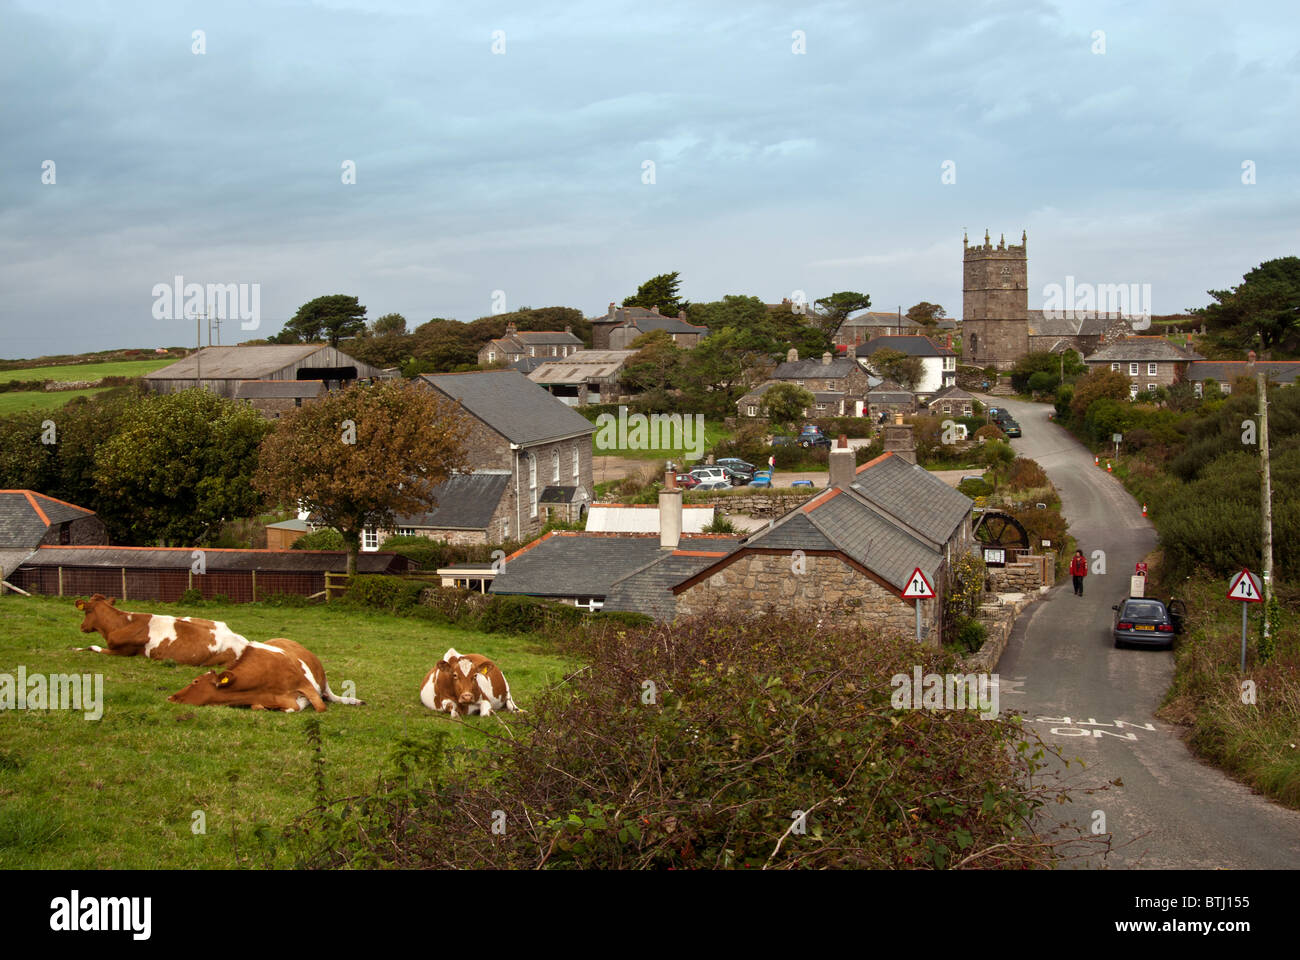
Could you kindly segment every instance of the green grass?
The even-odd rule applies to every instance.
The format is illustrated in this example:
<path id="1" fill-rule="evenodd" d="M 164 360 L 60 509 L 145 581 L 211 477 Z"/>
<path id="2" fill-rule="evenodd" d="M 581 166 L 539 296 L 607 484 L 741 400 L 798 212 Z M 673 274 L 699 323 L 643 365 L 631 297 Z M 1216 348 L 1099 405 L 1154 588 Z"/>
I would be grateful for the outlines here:
<path id="1" fill-rule="evenodd" d="M 107 376 L 120 376 L 133 377 L 145 375 L 177 361 L 175 357 L 136 360 L 110 361 L 93 363 L 46 366 L 0 371 L 0 381 L 17 380 L 46 380 L 69 381 L 94 380 Z"/>
<path id="2" fill-rule="evenodd" d="M 602 449 L 595 444 L 600 434 L 599 428 L 593 436 L 593 457 L 608 456 L 632 459 L 672 459 L 680 466 L 689 463 L 688 469 L 703 461 L 685 461 L 685 453 L 695 453 L 678 448 L 651 447 L 639 449 Z M 704 433 L 703 452 L 706 453 L 718 443 L 731 437 L 731 433 L 721 421 L 706 421 Z"/>
<path id="3" fill-rule="evenodd" d="M 171 704 L 166 699 L 205 669 L 149 660 L 72 652 L 70 646 L 98 641 L 79 632 L 80 616 L 70 599 L 7 596 L 0 600 L 0 672 L 14 676 L 21 664 L 29 673 L 103 673 L 103 718 L 88 722 L 80 711 L 0 711 L 0 868 L 132 869 L 233 867 L 232 826 L 243 853 L 256 823 L 282 827 L 311 804 L 311 755 L 304 734 L 305 715 Z M 332 705 L 320 716 L 327 785 L 331 796 L 352 795 L 374 784 L 398 738 L 428 739 L 436 731 L 449 731 L 451 745 L 477 745 L 483 728 L 502 729 L 497 719 L 456 721 L 426 709 L 417 698 L 422 679 L 449 646 L 489 656 L 502 665 L 520 706 L 575 666 L 525 638 L 471 632 L 418 620 L 334 607 L 275 607 L 258 604 L 182 606 L 142 602 L 124 608 L 221 619 L 250 639 L 292 638 L 320 655 L 335 694 L 350 680 L 365 706 Z M 206 815 L 206 836 L 191 832 L 195 810 Z"/>
<path id="4" fill-rule="evenodd" d="M 60 408 L 76 397 L 97 395 L 113 388 L 90 388 L 86 389 L 50 392 L 36 391 L 25 391 L 0 393 L 0 416 L 32 410 L 54 410 Z"/>

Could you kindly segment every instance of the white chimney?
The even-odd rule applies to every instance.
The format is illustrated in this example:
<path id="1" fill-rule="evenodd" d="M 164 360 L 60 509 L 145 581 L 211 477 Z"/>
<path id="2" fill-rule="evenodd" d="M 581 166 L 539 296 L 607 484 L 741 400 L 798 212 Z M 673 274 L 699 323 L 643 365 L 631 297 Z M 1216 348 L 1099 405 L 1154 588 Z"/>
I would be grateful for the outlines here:
<path id="1" fill-rule="evenodd" d="M 846 435 L 840 434 L 835 447 L 829 453 L 829 481 L 828 486 L 846 489 L 853 483 L 856 467 L 856 461 L 855 452 L 848 447 Z"/>
<path id="2" fill-rule="evenodd" d="M 660 541 L 661 549 L 675 550 L 679 544 L 683 523 L 683 503 L 682 490 L 676 486 L 675 474 L 671 471 L 666 471 L 664 485 L 659 494 Z"/>

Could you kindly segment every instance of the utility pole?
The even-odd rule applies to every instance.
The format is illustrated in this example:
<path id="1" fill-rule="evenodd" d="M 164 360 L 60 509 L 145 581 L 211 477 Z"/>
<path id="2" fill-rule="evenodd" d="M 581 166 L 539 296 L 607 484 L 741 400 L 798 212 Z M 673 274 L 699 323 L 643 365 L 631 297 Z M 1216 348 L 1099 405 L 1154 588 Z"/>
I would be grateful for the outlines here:
<path id="1" fill-rule="evenodd" d="M 1273 564 L 1271 498 L 1271 481 L 1267 411 L 1268 403 L 1266 391 L 1267 385 L 1267 374 L 1262 369 L 1257 372 L 1257 387 L 1259 402 L 1259 437 L 1261 448 L 1261 497 L 1263 536 L 1263 569 L 1262 578 L 1264 615 L 1262 641 L 1267 646 L 1270 635 L 1269 602 L 1273 590 L 1271 580 Z"/>
<path id="2" fill-rule="evenodd" d="M 200 310 L 196 312 L 196 387 L 202 390 L 201 373 L 202 328 L 206 315 L 204 311 Z"/>

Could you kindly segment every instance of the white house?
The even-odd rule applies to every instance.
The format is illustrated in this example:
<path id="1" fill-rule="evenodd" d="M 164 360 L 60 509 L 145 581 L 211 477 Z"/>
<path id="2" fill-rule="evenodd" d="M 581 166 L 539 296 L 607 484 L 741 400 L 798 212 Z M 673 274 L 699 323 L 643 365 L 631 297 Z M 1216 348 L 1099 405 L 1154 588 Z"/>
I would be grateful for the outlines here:
<path id="1" fill-rule="evenodd" d="M 875 374 L 881 372 L 871 367 L 870 356 L 880 350 L 889 350 L 920 358 L 922 365 L 923 373 L 913 392 L 922 400 L 956 383 L 956 353 L 949 348 L 937 345 L 927 337 L 918 335 L 878 336 L 858 348 L 858 356 Z"/>

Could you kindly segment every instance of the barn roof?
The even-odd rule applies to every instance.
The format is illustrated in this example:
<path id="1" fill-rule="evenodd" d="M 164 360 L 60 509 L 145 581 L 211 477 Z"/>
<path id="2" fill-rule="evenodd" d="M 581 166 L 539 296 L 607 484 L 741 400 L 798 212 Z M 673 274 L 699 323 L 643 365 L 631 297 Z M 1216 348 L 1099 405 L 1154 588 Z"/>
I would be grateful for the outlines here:
<path id="1" fill-rule="evenodd" d="M 516 371 L 507 369 L 463 374 L 422 375 L 421 379 L 462 404 L 466 410 L 514 444 L 529 445 L 557 439 L 595 433 L 595 427 L 591 422 Z"/>
<path id="2" fill-rule="evenodd" d="M 251 380 L 266 379 L 290 366 L 301 364 L 307 368 L 320 367 L 355 366 L 360 377 L 380 377 L 383 371 L 348 356 L 326 344 L 290 344 L 285 345 L 211 346 L 145 376 L 143 380 L 193 380 L 199 373 L 204 380 Z M 333 352 L 343 363 L 312 363 L 306 362 L 322 352 Z"/>
<path id="3" fill-rule="evenodd" d="M 194 563 L 193 547 L 173 548 L 106 546 L 47 546 L 41 547 L 23 563 L 24 567 L 78 567 L 146 569 L 189 571 Z M 203 548 L 206 572 L 230 571 L 305 572 L 341 572 L 346 570 L 348 554 L 344 551 L 327 551 Z M 358 573 L 380 573 L 401 571 L 416 564 L 394 553 L 363 553 L 358 555 Z"/>

